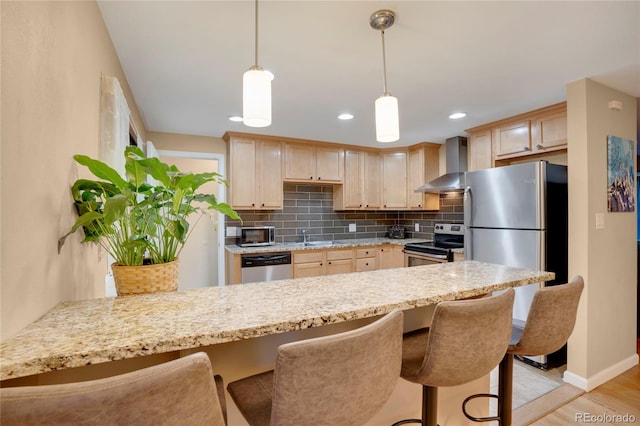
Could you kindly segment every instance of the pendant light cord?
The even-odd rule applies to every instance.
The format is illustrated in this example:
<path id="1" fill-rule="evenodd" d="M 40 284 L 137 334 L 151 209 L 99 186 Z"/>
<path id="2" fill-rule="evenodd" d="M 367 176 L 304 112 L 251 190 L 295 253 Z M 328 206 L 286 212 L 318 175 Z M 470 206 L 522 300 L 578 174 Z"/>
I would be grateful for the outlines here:
<path id="1" fill-rule="evenodd" d="M 254 67 L 258 68 L 259 67 L 258 62 L 258 0 L 255 0 L 255 63 Z"/>
<path id="2" fill-rule="evenodd" d="M 384 33 L 384 29 L 381 30 L 382 46 L 382 51 L 383 73 L 383 95 L 390 95 L 387 91 L 387 86 L 386 65 L 386 55 L 385 48 Z"/>

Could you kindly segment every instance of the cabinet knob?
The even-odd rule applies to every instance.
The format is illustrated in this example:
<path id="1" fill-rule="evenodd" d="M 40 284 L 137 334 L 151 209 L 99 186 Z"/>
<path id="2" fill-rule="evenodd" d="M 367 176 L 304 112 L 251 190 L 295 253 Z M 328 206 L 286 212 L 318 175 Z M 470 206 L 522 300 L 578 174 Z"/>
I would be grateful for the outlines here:
<path id="1" fill-rule="evenodd" d="M 313 180 L 313 176 L 309 176 L 311 177 L 308 179 Z"/>
<path id="2" fill-rule="evenodd" d="M 321 180 L 321 177 L 316 178 L 319 180 Z"/>
<path id="3" fill-rule="evenodd" d="M 320 266 L 323 266 L 323 263 L 321 261 Z"/>
<path id="4" fill-rule="evenodd" d="M 255 203 L 251 203 L 253 204 L 250 206 L 254 207 L 255 205 Z"/>
<path id="5" fill-rule="evenodd" d="M 417 204 L 419 205 L 417 206 L 421 208 L 423 206 L 421 204 Z"/>
<path id="6" fill-rule="evenodd" d="M 540 150 L 544 149 L 544 146 L 540 145 L 542 144 L 537 144 L 536 147 L 537 150 Z"/>
<path id="7" fill-rule="evenodd" d="M 360 204 L 359 207 L 362 207 L 364 205 Z"/>
<path id="8" fill-rule="evenodd" d="M 329 261 L 328 263 L 329 265 L 333 263 Z"/>
<path id="9" fill-rule="evenodd" d="M 531 149 L 527 146 L 524 146 L 523 149 L 524 151 L 528 151 Z"/>
<path id="10" fill-rule="evenodd" d="M 364 265 L 368 266 L 370 264 L 368 262 Z"/>
<path id="11" fill-rule="evenodd" d="M 260 205 L 264 207 L 266 205 L 263 203 Z"/>

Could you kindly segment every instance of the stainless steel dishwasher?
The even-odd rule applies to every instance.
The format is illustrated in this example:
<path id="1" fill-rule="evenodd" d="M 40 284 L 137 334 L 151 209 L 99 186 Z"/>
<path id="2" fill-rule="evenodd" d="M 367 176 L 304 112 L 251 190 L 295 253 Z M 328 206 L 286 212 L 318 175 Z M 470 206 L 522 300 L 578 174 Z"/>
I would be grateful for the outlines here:
<path id="1" fill-rule="evenodd" d="M 279 252 L 277 253 L 251 254 L 241 255 L 241 282 L 245 283 L 271 281 L 277 280 L 288 279 L 292 277 L 291 256 L 291 252 Z"/>

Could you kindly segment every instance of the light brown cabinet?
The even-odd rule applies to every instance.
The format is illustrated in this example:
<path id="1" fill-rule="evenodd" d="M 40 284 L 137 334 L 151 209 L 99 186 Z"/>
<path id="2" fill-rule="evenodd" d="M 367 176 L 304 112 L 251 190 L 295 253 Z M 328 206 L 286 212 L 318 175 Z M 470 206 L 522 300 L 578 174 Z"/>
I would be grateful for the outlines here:
<path id="1" fill-rule="evenodd" d="M 420 186 L 438 177 L 439 173 L 439 145 L 435 144 L 424 144 L 417 148 L 410 148 L 408 152 L 407 172 L 408 178 L 407 198 L 408 202 L 408 208 L 416 210 L 437 210 L 440 208 L 439 199 L 439 194 L 426 193 L 420 192 L 416 193 L 414 190 Z"/>
<path id="2" fill-rule="evenodd" d="M 238 210 L 281 210 L 283 206 L 282 161 L 282 143 L 275 141 L 265 141 L 241 138 L 232 138 L 228 141 L 229 175 L 229 199 L 231 207 Z"/>
<path id="3" fill-rule="evenodd" d="M 453 260 L 454 262 L 463 261 L 465 260 L 464 253 L 454 252 L 453 255 Z"/>
<path id="4" fill-rule="evenodd" d="M 378 254 L 378 269 L 387 269 L 403 267 L 404 265 L 404 260 L 403 245 L 387 244 L 377 248 Z"/>
<path id="5" fill-rule="evenodd" d="M 382 209 L 391 210 L 406 209 L 408 205 L 407 194 L 407 151 L 397 151 L 395 152 L 385 152 L 382 156 L 383 181 L 382 196 Z"/>
<path id="6" fill-rule="evenodd" d="M 531 120 L 521 120 L 515 122 L 507 123 L 497 126 L 493 130 L 492 138 L 494 142 L 496 158 L 500 158 L 508 156 L 519 155 L 524 153 L 529 154 L 531 150 Z"/>
<path id="7" fill-rule="evenodd" d="M 493 167 L 492 142 L 491 129 L 485 129 L 476 133 L 472 133 L 468 139 L 468 171 L 473 171 L 485 169 Z"/>
<path id="8" fill-rule="evenodd" d="M 567 151 L 567 126 L 566 103 L 562 102 L 492 123 L 465 130 L 470 134 L 468 139 L 469 143 L 468 170 L 473 171 L 508 164 L 514 160 L 520 160 L 524 157 L 533 158 L 543 157 L 549 152 Z"/>
<path id="9" fill-rule="evenodd" d="M 381 207 L 381 187 L 380 183 L 381 173 L 381 165 L 380 156 L 376 153 L 372 153 L 364 151 L 346 150 L 345 155 L 344 177 L 343 186 L 334 186 L 334 210 L 341 210 L 350 209 L 357 210 L 362 209 L 366 210 L 377 209 Z"/>
<path id="10" fill-rule="evenodd" d="M 378 269 L 378 265 L 377 258 L 378 250 L 373 247 L 366 248 L 356 249 L 356 272 L 368 271 L 372 271 Z"/>
<path id="11" fill-rule="evenodd" d="M 293 278 L 307 277 L 328 275 L 340 273 L 349 273 L 354 271 L 353 260 L 353 249 L 343 249 L 313 250 L 308 251 L 294 252 L 292 261 L 293 265 Z"/>
<path id="12" fill-rule="evenodd" d="M 285 143 L 285 155 L 284 166 L 285 170 L 284 177 L 285 180 L 301 182 L 315 182 L 342 183 L 343 179 L 343 172 L 344 150 L 341 148 L 337 148 L 294 143 Z"/>

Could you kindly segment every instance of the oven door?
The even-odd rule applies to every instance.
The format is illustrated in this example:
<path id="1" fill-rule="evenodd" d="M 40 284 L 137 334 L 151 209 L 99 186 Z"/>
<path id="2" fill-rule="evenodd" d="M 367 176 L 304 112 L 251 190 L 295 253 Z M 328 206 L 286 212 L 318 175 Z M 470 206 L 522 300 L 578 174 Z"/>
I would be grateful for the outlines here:
<path id="1" fill-rule="evenodd" d="M 426 253 L 403 250 L 404 254 L 404 266 L 409 267 L 427 265 L 449 262 L 449 256 L 445 254 L 441 255 L 431 254 Z"/>

